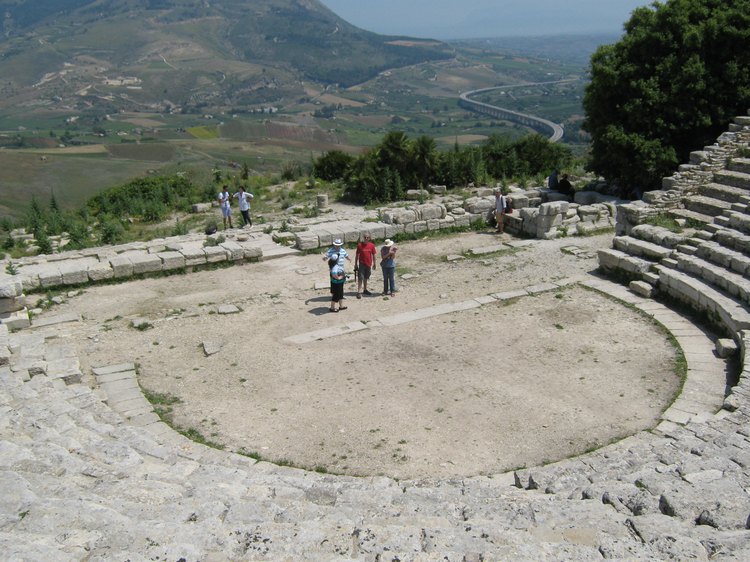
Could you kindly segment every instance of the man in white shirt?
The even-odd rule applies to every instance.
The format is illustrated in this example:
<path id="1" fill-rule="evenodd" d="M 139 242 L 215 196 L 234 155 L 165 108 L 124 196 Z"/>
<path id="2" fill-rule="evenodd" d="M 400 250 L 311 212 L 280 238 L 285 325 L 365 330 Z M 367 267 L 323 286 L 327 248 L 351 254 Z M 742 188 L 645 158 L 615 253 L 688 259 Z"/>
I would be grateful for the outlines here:
<path id="1" fill-rule="evenodd" d="M 245 191 L 244 186 L 239 186 L 239 191 L 233 195 L 234 198 L 238 199 L 240 212 L 241 212 L 244 226 L 252 226 L 252 222 L 249 215 L 250 206 L 248 201 L 253 198 L 253 194 Z"/>
<path id="2" fill-rule="evenodd" d="M 231 216 L 231 209 L 230 204 L 231 196 L 228 190 L 228 186 L 224 185 L 222 191 L 218 195 L 218 199 L 222 214 L 224 231 L 226 230 L 228 221 L 229 228 L 233 228 Z"/>

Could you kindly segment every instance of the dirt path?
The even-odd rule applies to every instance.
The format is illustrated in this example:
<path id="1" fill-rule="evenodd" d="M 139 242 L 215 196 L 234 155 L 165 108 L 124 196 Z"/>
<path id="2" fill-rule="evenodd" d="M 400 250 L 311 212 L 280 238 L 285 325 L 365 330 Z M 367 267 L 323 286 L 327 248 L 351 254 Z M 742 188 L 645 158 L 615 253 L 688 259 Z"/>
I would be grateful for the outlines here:
<path id="1" fill-rule="evenodd" d="M 675 351 L 659 328 L 632 310 L 584 288 L 574 287 L 393 326 L 382 326 L 305 344 L 289 344 L 287 337 L 355 321 L 370 322 L 391 315 L 588 273 L 597 267 L 592 251 L 611 244 L 611 235 L 534 243 L 529 247 L 484 258 L 446 262 L 445 256 L 498 242 L 494 235 L 475 233 L 401 244 L 399 264 L 399 293 L 393 299 L 347 297 L 348 310 L 330 315 L 327 290 L 313 291 L 316 282 L 326 281 L 326 267 L 318 255 L 298 256 L 200 273 L 91 288 L 53 311 L 83 313 L 85 321 L 73 338 L 88 367 L 137 361 L 142 387 L 181 399 L 173 406 L 175 423 L 196 430 L 213 442 L 305 467 L 358 475 L 383 474 L 400 478 L 461 476 L 492 473 L 567 457 L 654 425 L 659 413 L 669 404 L 680 383 L 674 372 Z M 154 327 L 141 332 L 130 327 L 131 318 L 145 316 Z M 206 358 L 201 345 L 204 340 L 222 345 L 221 352 Z M 589 251 L 589 257 L 575 257 L 560 250 L 572 244 Z M 238 314 L 217 315 L 218 305 L 233 304 L 242 309 Z M 382 276 L 376 271 L 373 288 L 381 289 Z"/>

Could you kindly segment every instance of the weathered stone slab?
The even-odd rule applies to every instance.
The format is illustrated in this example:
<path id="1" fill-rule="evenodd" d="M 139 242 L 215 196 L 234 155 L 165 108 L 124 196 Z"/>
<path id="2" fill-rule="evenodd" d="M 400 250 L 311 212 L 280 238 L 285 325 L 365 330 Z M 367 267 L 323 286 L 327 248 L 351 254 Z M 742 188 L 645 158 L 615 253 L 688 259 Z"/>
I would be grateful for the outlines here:
<path id="1" fill-rule="evenodd" d="M 24 310 L 5 313 L 0 313 L 0 324 L 5 325 L 9 330 L 16 330 L 26 328 L 30 326 L 30 322 L 28 312 L 25 308 Z"/>
<path id="2" fill-rule="evenodd" d="M 51 326 L 67 323 L 76 322 L 80 322 L 81 318 L 79 314 L 73 313 L 68 313 L 54 316 L 44 316 L 35 318 L 33 322 L 33 327 L 36 328 Z"/>
<path id="3" fill-rule="evenodd" d="M 93 374 L 97 376 L 128 371 L 135 371 L 135 365 L 132 363 L 121 363 L 108 366 L 96 367 L 92 369 Z"/>
<path id="4" fill-rule="evenodd" d="M 42 287 L 50 287 L 60 285 L 62 284 L 62 275 L 56 265 L 45 264 L 40 266 L 38 274 L 39 282 Z"/>
<path id="5" fill-rule="evenodd" d="M 393 326 L 432 317 L 450 313 L 468 310 L 481 306 L 476 300 L 469 300 L 453 303 L 447 303 L 443 304 L 416 310 L 378 319 L 384 326 Z"/>
<path id="6" fill-rule="evenodd" d="M 236 306 L 232 304 L 222 304 L 217 307 L 217 313 L 221 315 L 235 314 L 240 312 L 240 309 Z"/>
<path id="7" fill-rule="evenodd" d="M 130 259 L 133 269 L 133 275 L 143 274 L 157 272 L 161 271 L 162 267 L 162 260 L 157 255 L 139 252 L 137 253 L 129 253 L 127 257 Z"/>
<path id="8" fill-rule="evenodd" d="M 231 261 L 238 261 L 244 259 L 244 248 L 239 244 L 231 240 L 228 240 L 220 244 L 220 247 L 224 249 L 227 254 L 227 258 Z"/>
<path id="9" fill-rule="evenodd" d="M 87 273 L 89 280 L 94 282 L 113 278 L 114 274 L 114 270 L 113 269 L 108 261 L 101 262 L 90 263 L 88 267 Z"/>
<path id="10" fill-rule="evenodd" d="M 26 297 L 23 295 L 16 297 L 4 298 L 0 299 L 0 313 L 4 313 L 13 312 L 21 310 L 26 307 Z"/>
<path id="11" fill-rule="evenodd" d="M 167 271 L 176 270 L 184 268 L 186 263 L 185 257 L 182 253 L 175 251 L 165 251 L 157 254 L 157 256 L 162 262 L 162 270 Z"/>
<path id="12" fill-rule="evenodd" d="M 503 251 L 508 250 L 508 246 L 501 244 L 496 244 L 498 245 L 493 245 L 475 248 L 470 249 L 469 252 L 474 255 L 484 255 Z"/>
<path id="13" fill-rule="evenodd" d="M 347 324 L 323 329 L 311 332 L 296 335 L 285 338 L 284 341 L 295 344 L 304 344 L 319 340 L 325 339 L 363 330 L 368 329 L 367 325 L 361 322 L 352 322 Z"/>
<path id="14" fill-rule="evenodd" d="M 492 295 L 496 300 L 501 301 L 505 301 L 528 296 L 528 292 L 524 289 L 519 289 L 517 290 L 508 291 L 504 292 L 496 293 Z"/>
<path id="15" fill-rule="evenodd" d="M 110 258 L 109 262 L 112 269 L 114 278 L 119 278 L 132 277 L 134 269 L 131 260 L 127 257 L 123 255 L 118 255 Z"/>
<path id="16" fill-rule="evenodd" d="M 204 248 L 206 263 L 216 263 L 220 262 L 227 261 L 228 255 L 226 250 L 220 246 L 209 246 Z"/>
<path id="17" fill-rule="evenodd" d="M 191 245 L 184 245 L 179 251 L 185 257 L 185 266 L 192 266 L 201 265 L 206 263 L 206 254 L 202 245 L 195 244 Z"/>
<path id="18" fill-rule="evenodd" d="M 556 290 L 560 287 L 553 283 L 542 283 L 544 284 L 539 284 L 526 287 L 525 289 L 528 294 L 531 295 L 537 294 L 554 290 Z"/>

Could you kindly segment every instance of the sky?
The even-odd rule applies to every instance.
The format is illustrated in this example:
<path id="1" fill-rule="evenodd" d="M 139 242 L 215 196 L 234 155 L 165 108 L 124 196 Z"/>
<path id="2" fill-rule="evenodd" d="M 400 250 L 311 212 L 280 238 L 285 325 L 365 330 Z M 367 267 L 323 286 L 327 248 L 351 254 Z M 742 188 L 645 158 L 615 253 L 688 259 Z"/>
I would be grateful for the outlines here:
<path id="1" fill-rule="evenodd" d="M 436 38 L 444 40 L 483 37 L 593 33 L 620 33 L 631 12 L 637 7 L 651 5 L 652 1 L 636 0 L 395 0 L 320 0 L 330 9 L 347 21 L 366 30 L 386 34 Z"/>

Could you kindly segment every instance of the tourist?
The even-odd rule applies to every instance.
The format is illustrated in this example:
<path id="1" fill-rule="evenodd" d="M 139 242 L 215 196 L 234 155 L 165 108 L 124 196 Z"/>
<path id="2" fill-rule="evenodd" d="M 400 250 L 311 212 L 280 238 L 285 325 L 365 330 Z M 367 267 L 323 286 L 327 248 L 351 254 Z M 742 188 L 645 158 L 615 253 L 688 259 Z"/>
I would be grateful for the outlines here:
<path id="1" fill-rule="evenodd" d="M 331 268 L 335 265 L 340 265 L 343 269 L 346 260 L 352 261 L 351 260 L 348 253 L 345 248 L 344 249 L 342 240 L 337 238 L 333 241 L 333 245 L 326 252 L 323 257 L 323 260 L 329 262 L 329 268 Z"/>
<path id="2" fill-rule="evenodd" d="M 392 240 L 386 239 L 380 251 L 381 255 L 381 266 L 383 274 L 383 280 L 384 286 L 383 295 L 394 297 L 396 292 L 395 277 L 396 262 L 395 258 L 397 250 L 396 246 Z"/>
<path id="3" fill-rule="evenodd" d="M 231 208 L 230 206 L 231 196 L 228 190 L 228 186 L 224 185 L 222 191 L 218 195 L 218 199 L 222 214 L 224 231 L 227 229 L 227 221 L 229 225 L 229 228 L 233 228 L 231 214 Z"/>
<path id="4" fill-rule="evenodd" d="M 558 188 L 558 176 L 559 172 L 556 168 L 550 175 L 547 179 L 547 187 L 552 190 L 557 190 Z"/>
<path id="5" fill-rule="evenodd" d="M 574 195 L 574 191 L 571 183 L 568 178 L 568 174 L 563 174 L 562 177 L 558 183 L 557 187 L 557 191 L 564 195 L 572 197 Z"/>
<path id="6" fill-rule="evenodd" d="M 337 312 L 340 310 L 346 310 L 348 307 L 340 305 L 343 299 L 344 285 L 346 277 L 343 267 L 335 265 L 330 269 L 331 289 L 331 299 L 330 312 Z"/>
<path id="7" fill-rule="evenodd" d="M 234 198 L 238 199 L 240 212 L 241 212 L 243 220 L 243 226 L 253 226 L 249 215 L 250 206 L 248 201 L 253 198 L 253 194 L 245 191 L 244 186 L 239 186 L 239 191 L 233 195 Z"/>
<path id="8" fill-rule="evenodd" d="M 340 267 L 343 273 L 346 260 L 351 261 L 347 251 L 343 248 L 343 244 L 342 240 L 337 238 L 333 242 L 333 246 L 327 250 L 323 257 L 323 260 L 328 262 L 329 271 L 332 271 L 334 267 Z M 333 295 L 334 289 L 333 276 L 331 275 L 331 292 Z M 343 299 L 343 281 L 341 287 L 342 294 L 341 299 Z M 344 275 L 344 282 L 345 280 L 345 273 Z"/>
<path id="9" fill-rule="evenodd" d="M 363 294 L 368 296 L 372 294 L 368 289 L 368 281 L 371 275 L 377 253 L 377 249 L 371 240 L 371 235 L 366 232 L 363 236 L 362 241 L 358 243 L 356 250 L 354 262 L 354 268 L 357 279 L 357 298 L 360 299 Z"/>
<path id="10" fill-rule="evenodd" d="M 496 222 L 496 232 L 502 234 L 504 231 L 504 217 L 508 203 L 508 199 L 506 195 L 504 195 L 501 189 L 495 189 L 495 205 L 494 214 Z"/>

